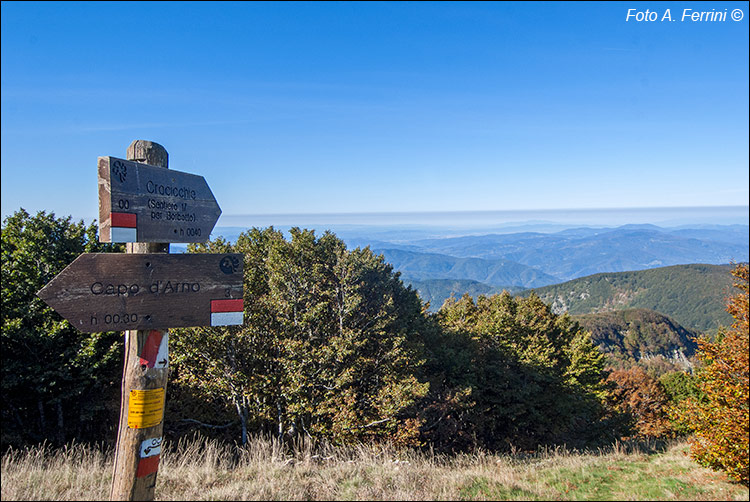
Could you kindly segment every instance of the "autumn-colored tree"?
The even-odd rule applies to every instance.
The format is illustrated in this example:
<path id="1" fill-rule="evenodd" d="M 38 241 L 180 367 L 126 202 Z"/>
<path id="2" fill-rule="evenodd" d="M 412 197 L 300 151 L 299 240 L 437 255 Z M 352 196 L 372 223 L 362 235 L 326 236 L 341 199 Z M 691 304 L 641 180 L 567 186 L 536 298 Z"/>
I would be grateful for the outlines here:
<path id="1" fill-rule="evenodd" d="M 657 438 L 671 435 L 671 429 L 667 414 L 668 398 L 661 383 L 652 377 L 640 366 L 635 366 L 627 370 L 613 370 L 607 379 L 614 384 L 610 404 L 618 411 L 629 416 L 634 437 Z"/>
<path id="2" fill-rule="evenodd" d="M 739 291 L 728 299 L 727 311 L 735 318 L 731 328 L 721 328 L 715 340 L 699 339 L 697 357 L 702 364 L 696 375 L 698 387 L 703 394 L 703 399 L 686 399 L 675 413 L 676 417 L 694 432 L 691 444 L 691 456 L 702 465 L 726 472 L 728 476 L 748 486 L 748 427 L 749 421 L 748 406 L 750 379 L 748 357 L 749 353 L 748 314 L 748 264 L 738 264 L 732 272 L 735 278 L 735 286 Z"/>

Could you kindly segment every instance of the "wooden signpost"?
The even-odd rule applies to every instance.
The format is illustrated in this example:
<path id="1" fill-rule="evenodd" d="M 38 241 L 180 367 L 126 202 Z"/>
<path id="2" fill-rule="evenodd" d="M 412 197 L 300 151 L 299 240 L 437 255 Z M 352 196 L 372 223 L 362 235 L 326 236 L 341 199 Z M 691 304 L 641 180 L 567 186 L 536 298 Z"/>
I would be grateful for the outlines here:
<path id="1" fill-rule="evenodd" d="M 100 242 L 126 242 L 126 254 L 83 253 L 40 291 L 37 295 L 82 332 L 93 332 L 125 330 L 125 357 L 123 373 L 121 409 L 110 500 L 153 500 L 162 442 L 163 419 L 168 375 L 168 328 L 202 326 L 240 325 L 243 321 L 243 256 L 239 254 L 169 254 L 169 242 L 206 242 L 221 212 L 204 178 L 168 169 L 168 154 L 162 146 L 149 141 L 136 140 L 127 148 L 127 160 L 108 157 L 98 158 Z"/>
<path id="2" fill-rule="evenodd" d="M 208 185 L 202 176 L 166 169 L 160 167 L 113 157 L 98 157 L 98 167 L 100 242 L 177 242 L 181 243 L 202 242 L 207 240 L 221 213 L 220 209 Z"/>
<path id="3" fill-rule="evenodd" d="M 85 253 L 79 256 L 39 292 L 38 296 L 80 331 L 89 333 L 102 331 L 145 330 L 200 326 L 213 326 L 242 323 L 243 259 L 242 254 L 139 254 Z"/>

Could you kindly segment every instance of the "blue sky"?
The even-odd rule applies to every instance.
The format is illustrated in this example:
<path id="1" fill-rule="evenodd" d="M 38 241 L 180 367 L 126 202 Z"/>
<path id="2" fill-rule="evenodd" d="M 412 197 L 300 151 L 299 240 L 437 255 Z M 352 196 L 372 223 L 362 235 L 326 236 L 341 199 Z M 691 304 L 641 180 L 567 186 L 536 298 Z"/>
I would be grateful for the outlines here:
<path id="1" fill-rule="evenodd" d="M 171 168 L 204 176 L 223 210 L 223 216 L 242 214 L 470 211 L 748 205 L 748 2 L 427 3 L 93 2 L 3 2 L 1 19 L 2 217 L 21 207 L 91 220 L 97 217 L 96 158 L 107 155 L 122 157 L 133 139 L 155 140 L 169 151 Z M 728 12 L 725 22 L 681 21 L 683 10 Z M 670 13 L 674 21 L 626 21 L 628 10 Z M 731 20 L 732 10 L 741 9 L 742 21 Z"/>

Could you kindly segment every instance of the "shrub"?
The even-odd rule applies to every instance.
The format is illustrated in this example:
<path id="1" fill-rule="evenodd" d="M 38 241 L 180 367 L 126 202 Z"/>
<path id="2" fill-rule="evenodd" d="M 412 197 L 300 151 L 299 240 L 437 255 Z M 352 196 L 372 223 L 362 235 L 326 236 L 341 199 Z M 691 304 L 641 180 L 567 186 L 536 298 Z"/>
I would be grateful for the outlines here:
<path id="1" fill-rule="evenodd" d="M 687 398 L 673 415 L 695 433 L 691 442 L 691 456 L 702 465 L 725 472 L 732 478 L 748 486 L 748 400 L 749 396 L 748 343 L 748 264 L 740 264 L 732 272 L 736 279 L 735 285 L 740 291 L 728 300 L 727 310 L 736 320 L 730 328 L 722 328 L 714 341 L 703 339 L 698 340 L 697 356 L 702 365 L 696 374 L 698 387 L 705 399 Z"/>
<path id="2" fill-rule="evenodd" d="M 657 380 L 647 374 L 643 368 L 636 366 L 626 370 L 614 370 L 607 379 L 615 385 L 612 394 L 612 405 L 617 411 L 631 416 L 631 425 L 635 437 L 648 438 L 658 438 L 670 435 L 672 431 L 667 416 L 668 399 L 663 387 Z"/>

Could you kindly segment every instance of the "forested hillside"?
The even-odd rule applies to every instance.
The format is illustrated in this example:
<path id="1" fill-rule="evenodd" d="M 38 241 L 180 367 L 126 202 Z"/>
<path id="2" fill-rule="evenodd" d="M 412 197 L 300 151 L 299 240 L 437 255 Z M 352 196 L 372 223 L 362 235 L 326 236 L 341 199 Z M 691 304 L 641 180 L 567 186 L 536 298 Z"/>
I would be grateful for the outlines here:
<path id="1" fill-rule="evenodd" d="M 628 368 L 639 362 L 643 366 L 652 368 L 660 373 L 670 370 L 680 369 L 686 370 L 692 367 L 690 360 L 694 355 L 697 347 L 695 340 L 700 334 L 696 331 L 686 329 L 670 318 L 652 310 L 642 309 L 628 309 L 573 316 L 573 318 L 591 333 L 592 340 L 607 357 L 609 366 L 621 368 Z"/>
<path id="2" fill-rule="evenodd" d="M 672 266 L 639 271 L 597 274 L 559 284 L 532 290 L 557 313 L 584 314 L 636 308 L 653 310 L 670 317 L 686 328 L 699 331 L 715 330 L 721 325 L 729 325 L 733 321 L 725 309 L 726 299 L 732 292 L 732 265 L 715 265 L 693 264 Z"/>
<path id="3" fill-rule="evenodd" d="M 57 218 L 54 213 L 39 213 L 33 217 L 22 209 L 4 220 L 2 230 L 2 337 L 0 343 L 0 355 L 2 359 L 2 446 L 44 442 L 59 444 L 72 440 L 102 440 L 115 429 L 118 414 L 123 354 L 122 334 L 115 332 L 85 334 L 72 327 L 35 295 L 38 291 L 82 252 L 116 252 L 124 250 L 121 244 L 99 244 L 96 225 L 72 221 L 71 217 Z"/>

